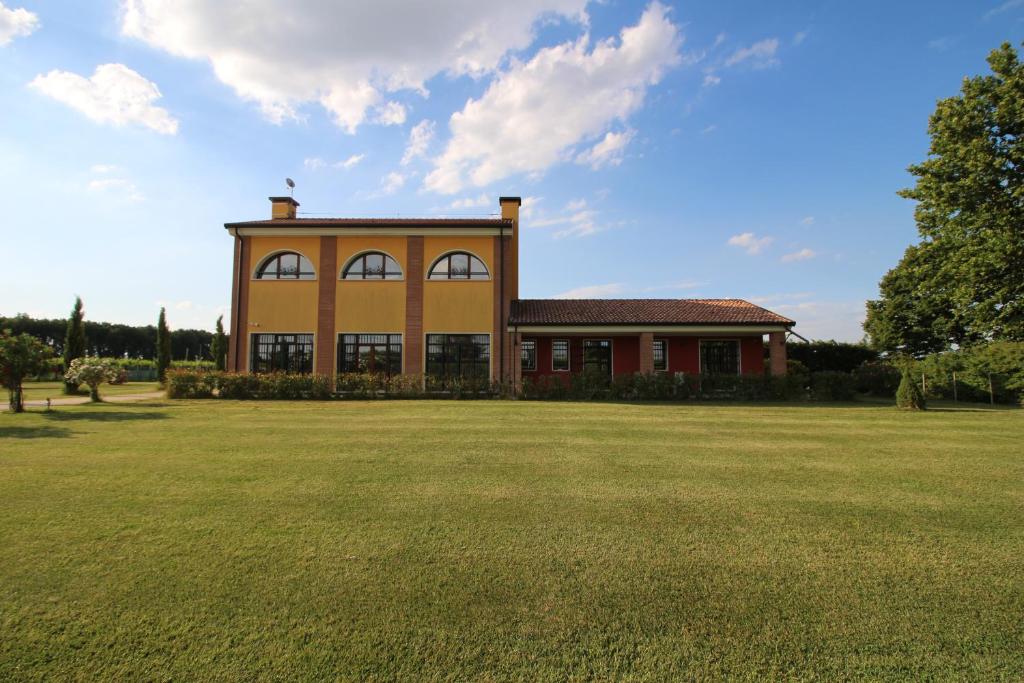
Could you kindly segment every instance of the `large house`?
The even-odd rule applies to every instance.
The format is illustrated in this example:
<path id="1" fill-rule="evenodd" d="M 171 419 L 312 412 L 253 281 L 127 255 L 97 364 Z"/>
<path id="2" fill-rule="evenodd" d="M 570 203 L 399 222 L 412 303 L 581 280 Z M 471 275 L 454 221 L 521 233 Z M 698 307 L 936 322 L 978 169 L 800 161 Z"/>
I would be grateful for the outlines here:
<path id="1" fill-rule="evenodd" d="M 519 299 L 519 197 L 501 197 L 499 218 L 298 218 L 298 203 L 292 197 L 271 197 L 271 219 L 224 224 L 235 241 L 228 368 L 235 371 L 319 373 L 365 372 L 402 373 L 440 377 L 473 376 L 519 383 L 522 377 L 563 376 L 588 369 L 609 374 L 662 371 L 713 374 L 763 373 L 765 335 L 769 339 L 770 372 L 784 375 L 786 366 L 785 336 L 795 321 L 738 299 L 666 299 L 574 300 Z"/>

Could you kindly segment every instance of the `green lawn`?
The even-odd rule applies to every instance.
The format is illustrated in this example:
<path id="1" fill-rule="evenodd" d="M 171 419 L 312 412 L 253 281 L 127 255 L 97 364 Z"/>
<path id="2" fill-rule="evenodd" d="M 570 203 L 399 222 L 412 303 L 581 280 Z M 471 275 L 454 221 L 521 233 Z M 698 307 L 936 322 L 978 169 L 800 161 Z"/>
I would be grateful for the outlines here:
<path id="1" fill-rule="evenodd" d="M 641 405 L 505 402 L 244 403 L 209 401 L 86 406 L 0 417 L 0 680 L 62 679 L 99 680 L 399 679 L 506 680 L 737 678 L 1024 679 L 1024 410 L 933 411 L 910 415 L 885 407 Z"/>
<path id="2" fill-rule="evenodd" d="M 25 401 L 45 400 L 46 398 L 57 399 L 72 398 L 76 397 L 63 394 L 63 382 L 52 382 L 27 382 L 23 384 L 24 396 Z M 129 382 L 119 385 L 111 385 L 107 384 L 101 385 L 99 389 L 101 398 L 111 396 L 148 393 L 159 390 L 159 383 L 155 382 Z M 88 387 L 83 385 L 76 396 L 89 397 Z M 4 389 L 4 394 L 5 401 L 7 393 Z"/>

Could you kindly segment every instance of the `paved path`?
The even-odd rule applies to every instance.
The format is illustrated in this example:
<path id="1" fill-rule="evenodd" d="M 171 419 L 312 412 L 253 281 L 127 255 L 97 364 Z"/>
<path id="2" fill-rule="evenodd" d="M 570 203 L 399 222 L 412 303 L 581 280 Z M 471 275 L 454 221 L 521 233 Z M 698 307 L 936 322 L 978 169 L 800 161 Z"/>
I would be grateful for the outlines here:
<path id="1" fill-rule="evenodd" d="M 161 391 L 134 394 L 116 395 L 105 397 L 101 396 L 103 402 L 112 403 L 131 402 L 165 397 L 165 392 Z M 51 400 L 51 406 L 57 406 L 78 405 L 90 403 L 89 397 L 74 397 L 72 398 L 56 398 Z M 46 407 L 46 400 L 30 400 L 24 402 L 24 406 Z"/>

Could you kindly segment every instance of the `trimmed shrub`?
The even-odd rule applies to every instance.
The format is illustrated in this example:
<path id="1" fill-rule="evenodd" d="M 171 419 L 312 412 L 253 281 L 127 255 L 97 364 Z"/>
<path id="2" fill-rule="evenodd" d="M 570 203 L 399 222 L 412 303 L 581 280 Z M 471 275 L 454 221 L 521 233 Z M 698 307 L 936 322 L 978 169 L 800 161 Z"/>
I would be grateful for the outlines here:
<path id="1" fill-rule="evenodd" d="M 896 392 L 896 404 L 898 408 L 906 410 L 926 410 L 926 404 L 925 399 L 920 387 L 911 374 L 908 368 L 902 372 L 902 377 L 898 388 Z"/>
<path id="2" fill-rule="evenodd" d="M 221 379 L 220 373 L 200 372 L 181 369 L 170 369 L 167 375 L 167 397 L 174 399 L 188 399 L 211 398 Z"/>

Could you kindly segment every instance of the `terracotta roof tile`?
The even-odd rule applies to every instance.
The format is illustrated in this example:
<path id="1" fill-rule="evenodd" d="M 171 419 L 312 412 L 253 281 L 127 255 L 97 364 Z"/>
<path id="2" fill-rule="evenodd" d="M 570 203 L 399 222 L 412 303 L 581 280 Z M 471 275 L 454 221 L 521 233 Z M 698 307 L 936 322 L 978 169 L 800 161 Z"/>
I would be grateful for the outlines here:
<path id="1" fill-rule="evenodd" d="M 523 299 L 512 302 L 510 325 L 633 325 L 637 324 L 668 325 L 726 324 L 774 324 L 793 325 L 794 321 L 743 300 L 735 299 Z"/>

